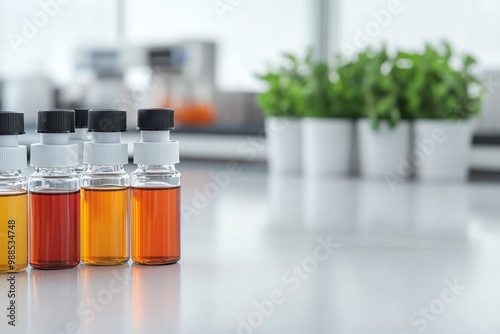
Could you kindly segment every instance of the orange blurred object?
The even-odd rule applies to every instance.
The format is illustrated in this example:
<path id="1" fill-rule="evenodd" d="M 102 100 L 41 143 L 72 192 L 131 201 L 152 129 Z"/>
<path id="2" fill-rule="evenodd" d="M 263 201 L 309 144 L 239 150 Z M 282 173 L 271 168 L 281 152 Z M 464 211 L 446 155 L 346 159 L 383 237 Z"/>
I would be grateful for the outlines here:
<path id="1" fill-rule="evenodd" d="M 208 125 L 214 123 L 216 120 L 216 114 L 214 106 L 207 104 L 198 103 L 190 102 L 185 102 L 177 104 L 174 103 L 175 115 L 175 120 L 176 124 L 187 125 Z M 167 102 L 163 104 L 162 108 L 172 108 L 172 104 Z"/>

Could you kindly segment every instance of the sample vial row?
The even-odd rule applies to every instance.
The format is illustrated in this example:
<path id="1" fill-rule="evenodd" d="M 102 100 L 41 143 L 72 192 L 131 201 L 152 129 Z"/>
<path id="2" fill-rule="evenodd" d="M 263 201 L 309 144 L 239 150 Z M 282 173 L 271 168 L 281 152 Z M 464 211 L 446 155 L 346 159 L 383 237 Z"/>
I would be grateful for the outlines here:
<path id="1" fill-rule="evenodd" d="M 132 260 L 141 264 L 165 264 L 176 263 L 180 258 L 180 174 L 174 167 L 179 161 L 179 143 L 170 139 L 170 131 L 174 129 L 173 109 L 139 109 L 137 127 L 141 132 L 141 141 L 134 143 L 134 159 L 137 169 L 129 176 L 123 167 L 128 163 L 128 144 L 121 142 L 121 133 L 126 130 L 126 111 L 112 109 L 38 110 L 36 130 L 40 135 L 40 143 L 31 145 L 30 160 L 35 172 L 27 179 L 21 171 L 27 167 L 27 147 L 18 145 L 18 136 L 24 134 L 24 114 L 14 112 L 0 112 L 0 272 L 16 272 L 26 269 L 28 262 L 28 251 L 31 266 L 38 269 L 61 269 L 74 267 L 80 263 L 92 265 L 113 265 L 128 262 L 130 255 L 129 238 L 132 242 Z M 87 131 L 91 133 L 91 138 L 87 139 Z"/>

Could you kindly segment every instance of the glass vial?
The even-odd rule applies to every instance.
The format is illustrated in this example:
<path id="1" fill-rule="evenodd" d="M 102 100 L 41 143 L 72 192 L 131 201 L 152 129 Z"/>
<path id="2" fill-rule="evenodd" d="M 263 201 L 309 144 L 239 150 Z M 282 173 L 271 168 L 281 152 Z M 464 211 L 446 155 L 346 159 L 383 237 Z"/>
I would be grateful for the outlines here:
<path id="1" fill-rule="evenodd" d="M 132 173 L 131 190 L 132 203 L 131 207 L 132 223 L 132 258 L 135 263 L 154 265 L 177 263 L 180 259 L 180 186 L 181 174 L 176 170 L 174 165 L 179 163 L 179 146 L 178 142 L 170 140 L 170 130 L 174 130 L 174 111 L 170 109 L 141 109 L 138 113 L 138 128 L 141 132 L 141 141 L 134 144 L 134 163 L 138 165 L 137 170 Z"/>
<path id="2" fill-rule="evenodd" d="M 18 135 L 24 134 L 24 114 L 12 112 L 0 112 L 0 273 L 12 273 L 21 271 L 26 269 L 28 262 L 28 215 L 27 180 L 20 171 L 27 168 L 27 153 L 26 146 L 18 146 Z"/>
<path id="3" fill-rule="evenodd" d="M 72 144 L 78 144 L 78 165 L 75 169 L 76 173 L 80 175 L 86 170 L 86 166 L 83 162 L 83 155 L 84 143 L 89 141 L 88 138 L 88 109 L 75 109 L 75 132 L 69 135 L 71 145 Z"/>
<path id="4" fill-rule="evenodd" d="M 78 145 L 69 143 L 69 133 L 75 132 L 75 112 L 71 110 L 38 110 L 36 130 L 40 135 L 40 143 L 31 145 L 31 164 L 35 170 L 29 179 L 30 203 L 30 263 L 32 267 L 39 269 L 61 269 L 74 267 L 78 265 L 80 260 L 79 247 L 79 217 L 80 213 L 79 190 L 79 178 L 74 169 L 78 164 Z"/>
<path id="5" fill-rule="evenodd" d="M 130 179 L 123 166 L 128 163 L 128 145 L 121 142 L 121 132 L 126 131 L 126 112 L 121 110 L 105 109 L 89 110 L 89 132 L 91 132 L 91 141 L 84 144 L 84 162 L 88 167 L 82 176 L 81 203 L 82 210 L 81 217 L 81 260 L 83 264 L 98 265 L 113 265 L 125 263 L 129 260 L 129 238 L 128 229 L 129 193 Z"/>

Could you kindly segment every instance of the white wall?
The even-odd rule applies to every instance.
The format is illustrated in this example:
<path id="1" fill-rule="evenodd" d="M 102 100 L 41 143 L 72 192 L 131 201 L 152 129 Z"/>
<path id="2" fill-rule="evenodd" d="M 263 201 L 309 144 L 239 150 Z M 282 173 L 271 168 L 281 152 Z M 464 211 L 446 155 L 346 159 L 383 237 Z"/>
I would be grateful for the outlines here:
<path id="1" fill-rule="evenodd" d="M 448 40 L 457 51 L 469 53 L 476 57 L 479 62 L 477 69 L 483 78 L 492 89 L 483 106 L 482 112 L 477 121 L 477 130 L 485 132 L 500 132 L 500 114 L 497 101 L 500 101 L 500 91 L 498 87 L 498 79 L 500 71 L 500 1 L 495 0 L 357 0 L 331 0 L 337 1 L 340 8 L 340 19 L 335 28 L 339 29 L 340 48 L 347 54 L 351 46 L 355 46 L 364 40 L 360 31 L 365 32 L 370 29 L 373 36 L 368 36 L 369 44 L 378 45 L 384 41 L 392 48 L 416 49 L 421 48 L 427 41 L 436 43 L 442 40 Z M 383 10 L 386 14 L 390 6 L 399 3 L 395 14 L 382 20 L 380 14 Z M 376 16 L 383 24 L 377 24 Z"/>
<path id="2" fill-rule="evenodd" d="M 255 78 L 255 73 L 266 69 L 266 64 L 278 59 L 278 55 L 284 51 L 302 53 L 312 42 L 311 15 L 311 2 L 307 0 L 288 1 L 284 0 L 140 0 L 126 0 L 125 41 L 130 45 L 159 44 L 167 44 L 190 38 L 213 40 L 219 44 L 217 83 L 222 90 L 256 90 L 262 85 Z M 0 0 L 0 43 L 0 74 L 27 72 L 34 69 L 47 71 L 58 82 L 63 83 L 71 78 L 74 50 L 79 46 L 117 44 L 117 14 L 116 5 L 118 0 Z M 41 3 L 56 3 L 56 1 L 66 2 L 54 10 L 55 14 L 25 43 L 20 44 L 18 53 L 9 40 L 10 32 L 21 36 L 25 18 L 33 23 L 33 16 L 38 16 L 42 9 Z M 214 9 L 214 4 L 223 2 L 237 4 L 222 15 Z"/>
<path id="3" fill-rule="evenodd" d="M 182 39 L 197 38 L 215 40 L 219 45 L 218 71 L 217 80 L 219 88 L 226 90 L 257 90 L 263 86 L 255 77 L 255 73 L 265 70 L 266 66 L 276 61 L 282 52 L 302 53 L 313 41 L 313 0 L 126 0 L 125 40 L 131 45 L 174 43 Z M 117 40 L 117 21 L 116 0 L 0 0 L 0 75 L 31 71 L 35 68 L 47 71 L 56 82 L 64 83 L 71 79 L 74 50 L 79 46 L 116 44 Z M 391 17 L 390 23 L 371 38 L 369 43 L 378 44 L 385 39 L 391 47 L 417 48 L 427 41 L 450 40 L 459 50 L 473 53 L 481 61 L 483 68 L 500 67 L 500 45 L 498 35 L 500 31 L 500 0 L 331 0 L 339 3 L 339 19 L 332 22 L 333 29 L 338 28 L 338 38 L 341 43 L 353 45 L 359 29 L 364 30 L 369 23 L 374 21 L 373 13 L 386 9 L 392 1 L 400 1 L 401 12 Z M 10 33 L 20 34 L 25 18 L 31 20 L 42 9 L 39 2 L 50 3 L 55 1 L 68 2 L 59 6 L 57 11 L 26 45 L 21 45 L 19 52 L 15 52 L 8 38 Z M 222 18 L 214 8 L 214 4 L 222 2 L 236 4 Z"/>
<path id="4" fill-rule="evenodd" d="M 398 14 L 392 15 L 386 27 L 380 26 L 380 33 L 374 33 L 370 40 L 370 44 L 377 45 L 386 40 L 389 46 L 401 48 L 419 48 L 426 42 L 437 42 L 445 39 L 451 42 L 459 51 L 471 53 L 479 59 L 483 67 L 500 67 L 500 45 L 498 36 L 500 32 L 500 1 L 496 0 L 358 0 L 337 0 L 341 11 L 340 19 L 338 25 L 341 43 L 354 45 L 355 38 L 359 36 L 358 29 L 364 31 L 375 21 L 373 13 L 388 9 L 391 3 L 398 4 Z M 373 32 L 377 31 L 372 25 Z"/>
<path id="5" fill-rule="evenodd" d="M 64 82 L 70 79 L 72 73 L 75 48 L 80 45 L 103 44 L 114 43 L 116 35 L 116 24 L 115 1 L 83 0 L 0 0 L 0 54 L 0 74 L 5 75 L 17 75 L 35 70 L 47 72 L 57 82 Z M 17 37 L 23 38 L 23 43 L 18 43 L 10 41 L 14 38 L 18 41 Z M 43 3 L 49 10 L 43 11 Z M 48 11 L 50 15 L 44 14 Z M 33 24 L 30 30 L 29 25 Z M 28 33 L 23 35 L 23 31 Z"/>
<path id="6" fill-rule="evenodd" d="M 255 73 L 266 69 L 266 65 L 278 59 L 278 55 L 284 52 L 304 53 L 313 40 L 312 21 L 312 2 L 308 0 L 219 0 L 191 0 L 187 1 L 169 0 L 129 0 L 127 8 L 127 39 L 131 44 L 164 43 L 174 42 L 186 38 L 202 38 L 214 40 L 219 44 L 217 81 L 219 88 L 225 90 L 255 90 L 262 86 L 255 78 Z M 215 3 L 240 3 L 222 15 L 213 8 Z"/>

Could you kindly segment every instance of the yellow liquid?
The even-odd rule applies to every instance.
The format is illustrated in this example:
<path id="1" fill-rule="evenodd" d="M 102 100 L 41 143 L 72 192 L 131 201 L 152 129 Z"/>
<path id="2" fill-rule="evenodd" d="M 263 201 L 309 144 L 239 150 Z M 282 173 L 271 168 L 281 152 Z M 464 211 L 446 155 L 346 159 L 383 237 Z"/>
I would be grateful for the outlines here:
<path id="1" fill-rule="evenodd" d="M 81 260 L 83 264 L 100 265 L 114 265 L 124 263 L 129 260 L 128 210 L 129 187 L 109 186 L 111 187 L 102 187 L 82 188 L 81 193 Z"/>
<path id="2" fill-rule="evenodd" d="M 13 188 L 6 191 L 0 191 L 0 273 L 17 272 L 26 269 L 28 263 L 27 226 L 27 217 L 28 213 L 27 208 L 27 194 L 24 190 Z"/>

